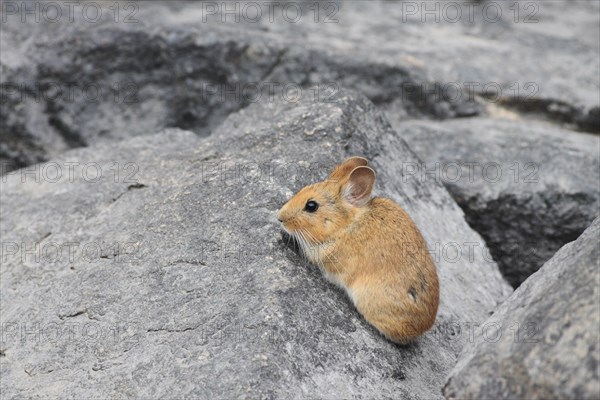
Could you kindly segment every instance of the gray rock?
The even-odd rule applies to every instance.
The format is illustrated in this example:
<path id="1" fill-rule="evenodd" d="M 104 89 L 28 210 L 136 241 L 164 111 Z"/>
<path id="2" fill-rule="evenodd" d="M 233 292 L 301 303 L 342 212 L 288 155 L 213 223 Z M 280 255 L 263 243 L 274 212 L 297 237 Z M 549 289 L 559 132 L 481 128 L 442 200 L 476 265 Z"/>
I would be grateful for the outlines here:
<path id="1" fill-rule="evenodd" d="M 315 2 L 305 2 L 301 17 L 296 23 L 289 22 L 294 11 L 281 6 L 273 20 L 264 17 L 255 23 L 241 17 L 239 24 L 217 12 L 206 20 L 212 26 L 245 26 L 254 28 L 270 40 L 291 43 L 290 47 L 323 51 L 343 59 L 349 54 L 352 59 L 412 70 L 425 70 L 430 82 L 438 83 L 442 88 L 427 87 L 439 101 L 437 105 L 440 109 L 456 106 L 465 99 L 454 88 L 466 89 L 471 86 L 474 92 L 491 102 L 531 115 L 537 113 L 556 121 L 568 122 L 580 129 L 600 132 L 600 106 L 597 94 L 600 88 L 597 72 L 600 67 L 598 55 L 600 4 L 588 1 L 528 2 L 469 1 L 465 3 L 447 0 L 429 4 L 418 2 L 361 1 L 347 2 L 320 2 L 319 15 L 315 16 Z M 181 15 L 188 13 L 188 21 L 197 22 L 200 18 L 199 6 L 188 6 L 180 10 Z M 412 89 L 396 85 L 396 93 L 408 94 Z M 370 79 L 369 67 L 363 67 L 362 74 Z M 381 85 L 380 91 L 389 93 L 391 86 Z M 461 115 L 448 109 L 447 116 Z M 389 100 L 403 100 L 400 94 Z M 499 91 L 497 100 L 489 100 L 496 96 L 496 87 Z M 443 99 L 444 93 L 455 100 Z M 387 80 L 387 84 L 395 84 L 393 80 Z"/>
<path id="2" fill-rule="evenodd" d="M 600 297 L 598 285 L 598 271 L 600 228 L 600 219 L 596 219 L 592 225 L 575 241 L 566 245 L 536 273 L 523 283 L 513 294 L 482 326 L 475 336 L 474 343 L 467 345 L 443 392 L 448 399 L 514 398 L 561 398 L 594 399 L 600 398 L 598 327 L 600 323 Z"/>
<path id="3" fill-rule="evenodd" d="M 480 236 L 468 227 L 458 206 L 440 184 L 402 176 L 399 160 L 418 160 L 368 99 L 345 91 L 326 103 L 258 103 L 230 116 L 216 133 L 205 139 L 189 132 L 174 129 L 130 139 L 116 147 L 107 142 L 66 153 L 38 167 L 40 183 L 22 170 L 2 176 L 1 230 L 3 245 L 0 288 L 2 335 L 0 361 L 2 398 L 41 397 L 82 398 L 98 397 L 307 398 L 393 398 L 422 399 L 441 398 L 441 388 L 467 338 L 460 329 L 468 324 L 479 323 L 512 292 L 491 260 Z M 335 163 L 351 154 L 368 156 L 379 173 L 378 191 L 399 201 L 416 220 L 433 252 L 441 280 L 441 304 L 436 327 L 411 346 L 399 347 L 384 339 L 359 316 L 343 293 L 325 281 L 316 268 L 303 262 L 292 245 L 283 240 L 274 212 L 300 187 L 324 176 Z M 55 183 L 50 169 L 64 166 L 69 162 L 80 163 Z M 96 164 L 103 173 L 96 183 Z"/>
<path id="4" fill-rule="evenodd" d="M 442 123 L 419 121 L 404 122 L 392 119 L 393 127 L 425 163 L 414 167 L 407 162 L 404 169 L 424 180 L 436 180 L 444 184 L 465 213 L 469 224 L 484 237 L 505 278 L 515 287 L 543 265 L 563 245 L 576 239 L 600 213 L 600 136 L 573 132 L 540 123 L 486 118 L 474 118 L 449 121 Z"/>
<path id="5" fill-rule="evenodd" d="M 55 31 L 55 27 L 34 30 L 28 41 L 8 32 L 3 52 L 18 55 L 12 62 L 3 63 L 2 91 L 3 102 L 1 108 L 3 139 L 0 149 L 0 161 L 11 165 L 6 170 L 20 167 L 55 156 L 66 149 L 86 146 L 102 140 L 118 141 L 135 135 L 153 133 L 167 127 L 176 127 L 193 130 L 200 135 L 205 135 L 230 113 L 249 104 L 237 94 L 221 97 L 224 87 L 238 89 L 251 82 L 261 82 L 276 61 L 279 50 L 258 40 L 244 40 L 238 34 L 233 41 L 226 31 L 198 33 L 173 27 L 164 30 L 140 24 L 115 24 L 109 20 L 95 25 L 79 21 L 64 26 L 64 31 Z M 213 88 L 220 88 L 219 93 L 211 95 Z M 21 44 L 10 46 L 11 38 Z M 9 23 L 7 27 L 19 28 Z"/>
<path id="6" fill-rule="evenodd" d="M 78 13 L 72 22 L 65 18 L 59 22 L 24 23 L 12 14 L 3 25 L 2 53 L 11 55 L 1 62 L 3 102 L 0 106 L 3 138 L 0 148 L 0 159 L 6 171 L 46 160 L 70 148 L 82 147 L 104 140 L 121 140 L 135 135 L 152 133 L 168 127 L 177 127 L 206 136 L 231 113 L 247 106 L 253 102 L 283 100 L 299 95 L 325 99 L 344 87 L 358 88 L 377 101 L 388 101 L 399 96 L 405 83 L 417 88 L 395 112 L 402 114 L 436 116 L 472 115 L 481 111 L 481 107 L 469 100 L 449 103 L 436 95 L 423 93 L 421 87 L 437 85 L 428 80 L 422 68 L 372 63 L 367 58 L 358 60 L 343 54 L 332 54 L 324 49 L 302 50 L 288 37 L 282 41 L 248 24 L 197 23 L 202 20 L 199 4 L 189 3 L 179 13 L 162 4 L 148 2 L 139 4 L 138 23 L 116 23 L 105 7 L 104 18 L 92 24 Z"/>
<path id="7" fill-rule="evenodd" d="M 307 88 L 318 85 L 321 98 L 345 86 L 360 90 L 390 115 L 411 118 L 441 119 L 485 114 L 485 103 L 511 108 L 531 116 L 564 122 L 577 129 L 600 132 L 598 93 L 598 3 L 583 1 L 570 2 L 565 13 L 565 2 L 525 3 L 516 7 L 496 2 L 438 2 L 434 6 L 440 8 L 427 18 L 423 2 L 374 2 L 284 2 L 255 22 L 240 7 L 238 15 L 222 16 L 224 4 L 216 1 L 217 13 L 206 11 L 207 3 L 187 2 L 166 5 L 161 2 L 134 3 L 138 8 L 133 16 L 130 2 L 120 3 L 121 14 L 115 17 L 115 2 L 100 2 L 103 12 L 97 22 L 83 17 L 83 6 L 78 6 L 72 21 L 66 14 L 57 22 L 23 18 L 20 11 L 26 2 L 18 2 L 18 11 L 6 16 L 0 40 L 3 100 L 0 106 L 0 160 L 7 170 L 46 160 L 69 148 L 86 146 L 103 139 L 117 140 L 140 134 L 153 133 L 166 127 L 179 127 L 206 136 L 230 114 L 254 102 L 259 88 L 264 98 L 294 96 L 299 87 L 307 97 L 316 93 Z M 461 21 L 453 21 L 452 6 L 461 5 Z M 293 9 L 302 7 L 300 20 L 292 22 Z M 502 17 L 495 19 L 496 7 L 502 7 Z M 30 9 L 40 2 L 29 2 Z M 495 90 L 502 94 L 494 99 Z"/>

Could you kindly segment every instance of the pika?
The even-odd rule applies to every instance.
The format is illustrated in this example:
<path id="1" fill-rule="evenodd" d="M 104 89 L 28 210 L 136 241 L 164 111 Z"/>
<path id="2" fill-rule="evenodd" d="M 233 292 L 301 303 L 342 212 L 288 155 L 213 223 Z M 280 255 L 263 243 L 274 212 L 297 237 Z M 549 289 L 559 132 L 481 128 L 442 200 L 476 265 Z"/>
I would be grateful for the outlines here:
<path id="1" fill-rule="evenodd" d="M 424 238 L 408 214 L 394 200 L 378 197 L 370 198 L 376 178 L 375 171 L 369 167 L 367 159 L 360 157 L 351 157 L 335 167 L 327 180 L 304 187 L 280 208 L 277 215 L 284 230 L 296 240 L 308 260 L 319 267 L 327 279 L 342 288 L 347 294 L 361 315 L 382 334 L 393 342 L 408 344 L 434 325 L 439 303 L 439 283 L 435 265 L 429 254 Z"/>

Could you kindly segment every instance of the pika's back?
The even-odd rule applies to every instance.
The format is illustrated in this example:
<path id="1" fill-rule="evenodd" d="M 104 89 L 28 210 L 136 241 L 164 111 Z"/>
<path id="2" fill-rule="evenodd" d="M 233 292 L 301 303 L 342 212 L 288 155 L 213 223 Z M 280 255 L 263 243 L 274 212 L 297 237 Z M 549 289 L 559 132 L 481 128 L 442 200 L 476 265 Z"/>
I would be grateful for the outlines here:
<path id="1" fill-rule="evenodd" d="M 423 248 L 426 244 L 419 230 L 413 221 L 403 208 L 392 200 L 387 198 L 376 197 L 372 199 L 369 205 L 370 211 L 362 223 L 371 231 L 373 239 L 381 245 L 386 243 L 397 248 L 409 250 L 415 247 Z"/>
<path id="2" fill-rule="evenodd" d="M 362 221 L 372 234 L 364 243 L 361 271 L 357 275 L 357 289 L 353 291 L 360 300 L 356 303 L 362 313 L 379 322 L 375 324 L 386 336 L 402 342 L 409 337 L 415 337 L 432 326 L 434 322 L 439 302 L 439 284 L 436 268 L 425 241 L 419 230 L 408 214 L 394 201 L 384 198 L 374 198 L 369 205 L 371 211 Z M 386 318 L 379 320 L 382 310 L 386 310 L 396 316 L 390 320 Z"/>
<path id="3" fill-rule="evenodd" d="M 349 258 L 353 259 L 358 270 L 364 273 L 381 273 L 386 274 L 395 270 L 402 281 L 409 276 L 413 277 L 424 275 L 426 280 L 437 280 L 435 266 L 429 253 L 427 245 L 419 230 L 408 214 L 396 203 L 390 199 L 378 197 L 373 199 L 365 206 L 366 210 L 345 233 L 339 242 L 339 251 L 347 254 Z M 346 258 L 339 253 L 338 257 Z"/>

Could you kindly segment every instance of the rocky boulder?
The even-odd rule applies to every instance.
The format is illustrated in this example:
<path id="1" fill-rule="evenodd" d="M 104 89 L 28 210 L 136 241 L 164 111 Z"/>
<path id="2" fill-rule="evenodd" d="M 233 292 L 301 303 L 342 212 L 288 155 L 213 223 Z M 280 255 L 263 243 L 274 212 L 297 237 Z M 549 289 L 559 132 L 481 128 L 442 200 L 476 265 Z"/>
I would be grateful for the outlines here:
<path id="1" fill-rule="evenodd" d="M 573 132 L 550 125 L 519 120 L 480 118 L 470 118 L 444 122 L 412 121 L 404 122 L 394 118 L 392 124 L 399 135 L 404 138 L 423 161 L 422 165 L 403 164 L 406 172 L 425 180 L 435 180 L 443 183 L 464 211 L 470 225 L 483 236 L 506 279 L 515 287 L 543 265 L 561 246 L 576 239 L 599 214 L 600 204 L 600 136 Z"/>
<path id="2" fill-rule="evenodd" d="M 2 54 L 10 54 L 0 62 L 2 68 L 0 119 L 4 139 L 0 145 L 0 159 L 5 165 L 0 173 L 49 159 L 70 148 L 84 147 L 103 140 L 117 141 L 141 134 L 151 134 L 168 127 L 179 127 L 205 137 L 230 114 L 255 102 L 296 100 L 300 97 L 326 99 L 344 87 L 358 88 L 376 101 L 387 101 L 401 96 L 403 86 L 410 85 L 411 93 L 394 109 L 398 114 L 443 117 L 477 114 L 482 109 L 474 101 L 466 99 L 449 102 L 435 92 L 425 93 L 423 88 L 440 85 L 429 80 L 421 66 L 391 65 L 329 52 L 322 45 L 311 49 L 298 48 L 289 37 L 280 38 L 250 24 L 226 24 L 204 19 L 198 3 L 186 3 L 182 10 L 157 3 L 141 2 L 132 21 L 116 20 L 103 6 L 104 17 L 93 22 L 76 12 L 72 20 L 64 17 L 55 23 L 20 17 L 21 3 L 2 26 L 3 39 L 0 43 Z"/>
<path id="3" fill-rule="evenodd" d="M 109 19 L 92 24 L 77 20 L 72 23 L 49 24 L 43 29 L 34 25 L 28 37 L 22 38 L 23 23 L 11 20 L 4 27 L 3 54 L 11 53 L 12 57 L 2 64 L 2 105 L 0 111 L 4 139 L 0 147 L 0 160 L 13 169 L 48 159 L 70 148 L 84 147 L 103 140 L 117 141 L 141 134 L 151 134 L 168 127 L 188 128 L 203 137 L 230 113 L 249 104 L 240 94 L 247 83 L 259 84 L 272 68 L 281 49 L 258 40 L 245 40 L 226 31 L 198 33 L 173 27 L 162 29 L 141 24 L 117 24 Z M 234 92 L 225 96 L 226 89 Z"/>
<path id="4" fill-rule="evenodd" d="M 598 262 L 600 255 L 598 244 L 600 239 L 600 219 L 596 219 L 592 225 L 575 241 L 566 245 L 539 270 L 523 283 L 503 305 L 484 323 L 475 336 L 474 343 L 468 345 L 451 374 L 443 393 L 449 399 L 511 398 L 562 398 L 595 399 L 600 398 L 600 387 L 598 371 L 599 357 L 598 327 L 600 323 L 600 302 Z"/>
<path id="5" fill-rule="evenodd" d="M 392 129 L 382 114 L 363 96 L 343 91 L 327 102 L 279 102 L 256 104 L 231 115 L 215 133 L 207 138 L 175 129 L 129 139 L 116 148 L 108 142 L 67 152 L 47 163 L 2 176 L 1 234 L 3 239 L 0 292 L 1 300 L 0 389 L 6 398 L 33 397 L 89 398 L 94 397 L 324 398 L 352 397 L 426 399 L 441 398 L 441 388 L 467 338 L 461 328 L 482 322 L 511 292 L 489 255 L 482 238 L 465 223 L 463 214 L 442 185 L 403 175 L 400 161 L 419 161 Z M 362 319 L 342 292 L 326 282 L 315 267 L 306 264 L 282 237 L 274 212 L 300 187 L 326 176 L 332 166 L 345 157 L 359 153 L 371 159 L 378 172 L 378 191 L 399 201 L 420 226 L 439 268 L 442 301 L 435 328 L 411 346 L 401 347 L 387 341 Z"/>
<path id="6" fill-rule="evenodd" d="M 597 71 L 598 3 L 584 1 L 570 2 L 566 13 L 564 2 L 524 3 L 478 2 L 438 2 L 432 6 L 416 2 L 283 2 L 259 10 L 260 18 L 248 3 L 236 2 L 226 7 L 224 2 L 100 2 L 100 16 L 78 4 L 71 12 L 63 4 L 62 17 L 54 20 L 37 1 L 7 3 L 1 28 L 2 36 L 0 127 L 4 139 L 0 145 L 0 159 L 6 171 L 46 160 L 70 148 L 82 147 L 104 140 L 118 140 L 141 134 L 150 134 L 167 127 L 176 127 L 207 135 L 231 113 L 265 98 L 296 98 L 300 89 L 305 96 L 315 96 L 314 86 L 322 98 L 346 86 L 362 91 L 391 117 L 440 119 L 487 114 L 486 103 L 536 118 L 549 119 L 586 131 L 600 132 Z M 41 6 L 37 16 L 23 13 Z"/>

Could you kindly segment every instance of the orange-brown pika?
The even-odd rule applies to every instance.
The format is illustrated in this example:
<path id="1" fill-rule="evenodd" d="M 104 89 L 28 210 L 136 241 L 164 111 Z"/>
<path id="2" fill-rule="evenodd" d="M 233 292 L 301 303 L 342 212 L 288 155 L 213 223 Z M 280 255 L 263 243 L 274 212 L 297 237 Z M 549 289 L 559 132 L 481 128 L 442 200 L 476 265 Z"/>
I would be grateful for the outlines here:
<path id="1" fill-rule="evenodd" d="M 375 180 L 375 171 L 367 166 L 367 159 L 360 157 L 352 157 L 339 164 L 325 181 L 304 187 L 279 210 L 278 217 L 287 233 L 296 239 L 307 259 L 321 268 L 326 278 L 344 289 L 364 318 L 390 340 L 404 344 L 413 340 L 433 326 L 439 303 L 439 285 L 435 265 L 429 254 L 425 241 L 417 227 L 405 211 L 391 199 L 376 197 L 371 199 L 371 193 Z"/>

